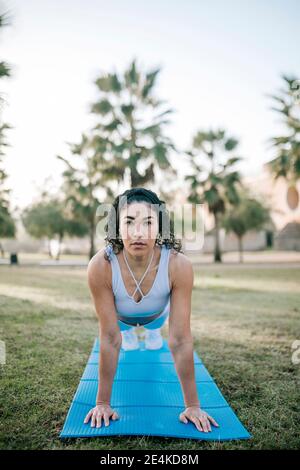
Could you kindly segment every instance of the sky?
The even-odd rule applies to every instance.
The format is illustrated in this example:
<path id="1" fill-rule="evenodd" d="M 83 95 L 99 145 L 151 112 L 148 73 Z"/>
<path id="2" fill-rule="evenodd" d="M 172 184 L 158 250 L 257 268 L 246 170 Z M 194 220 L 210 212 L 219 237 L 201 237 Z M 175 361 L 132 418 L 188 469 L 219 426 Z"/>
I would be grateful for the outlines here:
<path id="1" fill-rule="evenodd" d="M 175 109 L 166 132 L 180 149 L 188 148 L 196 131 L 223 128 L 240 142 L 237 152 L 243 159 L 240 168 L 242 175 L 255 177 L 261 170 L 263 164 L 275 155 L 267 140 L 284 131 L 279 115 L 270 109 L 273 104 L 267 94 L 276 93 L 283 84 L 281 74 L 291 74 L 300 78 L 299 48 L 300 40 L 300 2 L 296 0 L 154 0 L 148 2 L 121 0 L 0 0 L 1 11 L 9 11 L 12 25 L 2 30 L 0 37 L 0 59 L 9 63 L 12 69 L 12 77 L 1 81 L 1 91 L 6 101 L 2 119 L 14 127 L 6 134 L 10 145 L 6 153 L 5 166 L 9 175 L 8 186 L 12 188 L 11 197 L 12 204 L 20 208 L 30 204 L 50 174 L 54 185 L 59 184 L 64 166 L 55 155 L 69 156 L 68 142 L 80 142 L 81 133 L 89 130 L 93 121 L 89 111 L 90 104 L 99 96 L 94 82 L 101 73 L 116 71 L 122 73 L 135 57 L 140 70 L 147 71 L 160 67 L 155 94 Z M 183 155 L 172 155 L 172 162 L 182 178 L 188 171 Z"/>

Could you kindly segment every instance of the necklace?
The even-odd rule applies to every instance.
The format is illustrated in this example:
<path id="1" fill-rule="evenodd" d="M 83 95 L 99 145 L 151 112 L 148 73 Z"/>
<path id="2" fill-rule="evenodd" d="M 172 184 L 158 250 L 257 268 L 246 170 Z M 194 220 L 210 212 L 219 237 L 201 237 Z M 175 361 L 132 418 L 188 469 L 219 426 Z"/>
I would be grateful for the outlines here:
<path id="1" fill-rule="evenodd" d="M 151 258 L 149 263 L 142 277 L 139 282 L 136 279 L 130 267 L 125 254 L 124 249 L 122 250 L 123 256 L 129 271 L 134 280 L 137 287 L 136 288 L 131 298 L 133 298 L 138 288 L 143 298 L 144 296 L 144 295 L 140 288 L 140 285 L 145 277 L 150 267 L 154 254 L 154 249 L 153 249 Z"/>

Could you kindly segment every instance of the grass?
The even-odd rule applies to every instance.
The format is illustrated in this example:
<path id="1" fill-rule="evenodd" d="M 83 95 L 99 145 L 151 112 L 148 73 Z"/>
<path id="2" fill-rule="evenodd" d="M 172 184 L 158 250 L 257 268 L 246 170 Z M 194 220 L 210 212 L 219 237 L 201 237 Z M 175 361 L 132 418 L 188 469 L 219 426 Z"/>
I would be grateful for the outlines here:
<path id="1" fill-rule="evenodd" d="M 183 450 L 218 449 L 295 449 L 300 447 L 299 393 L 300 379 L 300 364 L 291 364 L 292 342 L 300 337 L 300 269 L 296 266 L 272 268 L 245 264 L 244 266 L 208 265 L 195 267 L 195 285 L 193 293 L 192 326 L 195 348 L 224 395 L 254 438 L 248 441 L 208 442 L 182 439 L 136 436 L 71 439 L 62 442 L 58 438 L 72 398 L 84 369 L 93 341 L 97 333 L 97 323 L 86 281 L 86 270 L 81 268 L 50 268 L 11 266 L 0 266 L 0 338 L 6 342 L 7 364 L 0 367 L 0 448 L 5 449 L 177 449 Z M 167 324 L 162 333 L 167 336 Z"/>
<path id="2" fill-rule="evenodd" d="M 47 252 L 43 252 L 29 253 L 20 251 L 22 252 L 17 252 L 18 256 L 18 260 L 20 264 L 26 264 L 31 263 L 33 264 L 41 262 L 46 262 L 44 261 L 51 262 L 56 261 L 55 258 L 50 258 Z M 72 254 L 65 253 L 61 253 L 59 260 L 62 261 L 69 261 L 73 262 L 75 261 L 84 262 L 88 263 L 88 255 L 78 254 L 70 253 Z M 4 258 L 0 256 L 0 261 L 5 262 L 3 261 L 10 262 L 10 252 L 6 252 Z M 10 250 L 12 252 L 14 251 Z"/>

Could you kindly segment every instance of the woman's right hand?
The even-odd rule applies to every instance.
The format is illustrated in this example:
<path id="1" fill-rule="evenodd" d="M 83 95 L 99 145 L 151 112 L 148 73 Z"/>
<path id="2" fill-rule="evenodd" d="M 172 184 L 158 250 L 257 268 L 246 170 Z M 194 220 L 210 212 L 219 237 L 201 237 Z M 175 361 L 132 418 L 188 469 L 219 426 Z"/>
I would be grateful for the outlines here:
<path id="1" fill-rule="evenodd" d="M 91 427 L 95 427 L 95 423 L 97 428 L 102 426 L 102 419 L 104 420 L 105 426 L 109 426 L 109 418 L 111 417 L 113 421 L 119 419 L 119 416 L 116 411 L 115 411 L 107 404 L 100 404 L 102 405 L 97 405 L 89 411 L 84 420 L 85 424 L 89 422 L 90 418 L 91 420 Z"/>

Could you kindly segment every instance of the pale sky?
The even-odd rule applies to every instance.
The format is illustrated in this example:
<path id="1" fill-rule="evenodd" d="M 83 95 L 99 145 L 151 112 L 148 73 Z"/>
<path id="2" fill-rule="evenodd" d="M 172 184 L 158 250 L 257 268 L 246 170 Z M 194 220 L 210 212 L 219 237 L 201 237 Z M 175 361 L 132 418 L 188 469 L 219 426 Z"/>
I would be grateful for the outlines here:
<path id="1" fill-rule="evenodd" d="M 1 32 L 0 61 L 7 61 L 12 67 L 12 79 L 2 80 L 0 92 L 4 92 L 7 103 L 3 113 L 3 119 L 15 128 L 6 134 L 11 145 L 7 151 L 6 168 L 10 176 L 8 184 L 12 189 L 11 199 L 13 204 L 23 208 L 30 203 L 47 176 L 52 173 L 53 181 L 58 184 L 63 165 L 56 158 L 57 154 L 69 156 L 67 142 L 79 142 L 81 133 L 90 129 L 89 105 L 98 95 L 94 81 L 102 72 L 123 71 L 135 56 L 138 66 L 145 71 L 160 66 L 161 70 L 156 90 L 157 97 L 168 100 L 170 106 L 175 109 L 168 132 L 179 148 L 187 149 L 196 130 L 223 127 L 241 142 L 237 153 L 245 159 L 239 168 L 245 176 L 260 173 L 262 163 L 271 159 L 273 152 L 268 147 L 267 139 L 284 130 L 277 114 L 270 110 L 273 103 L 266 97 L 266 93 L 275 93 L 282 85 L 281 74 L 292 74 L 300 78 L 299 48 L 300 40 L 300 2 L 296 0 L 154 0 L 147 2 L 132 0 L 6 0 L 0 1 L 1 11 L 9 10 L 12 16 L 12 24 Z M 187 171 L 178 156 L 172 160 L 182 176 Z"/>

